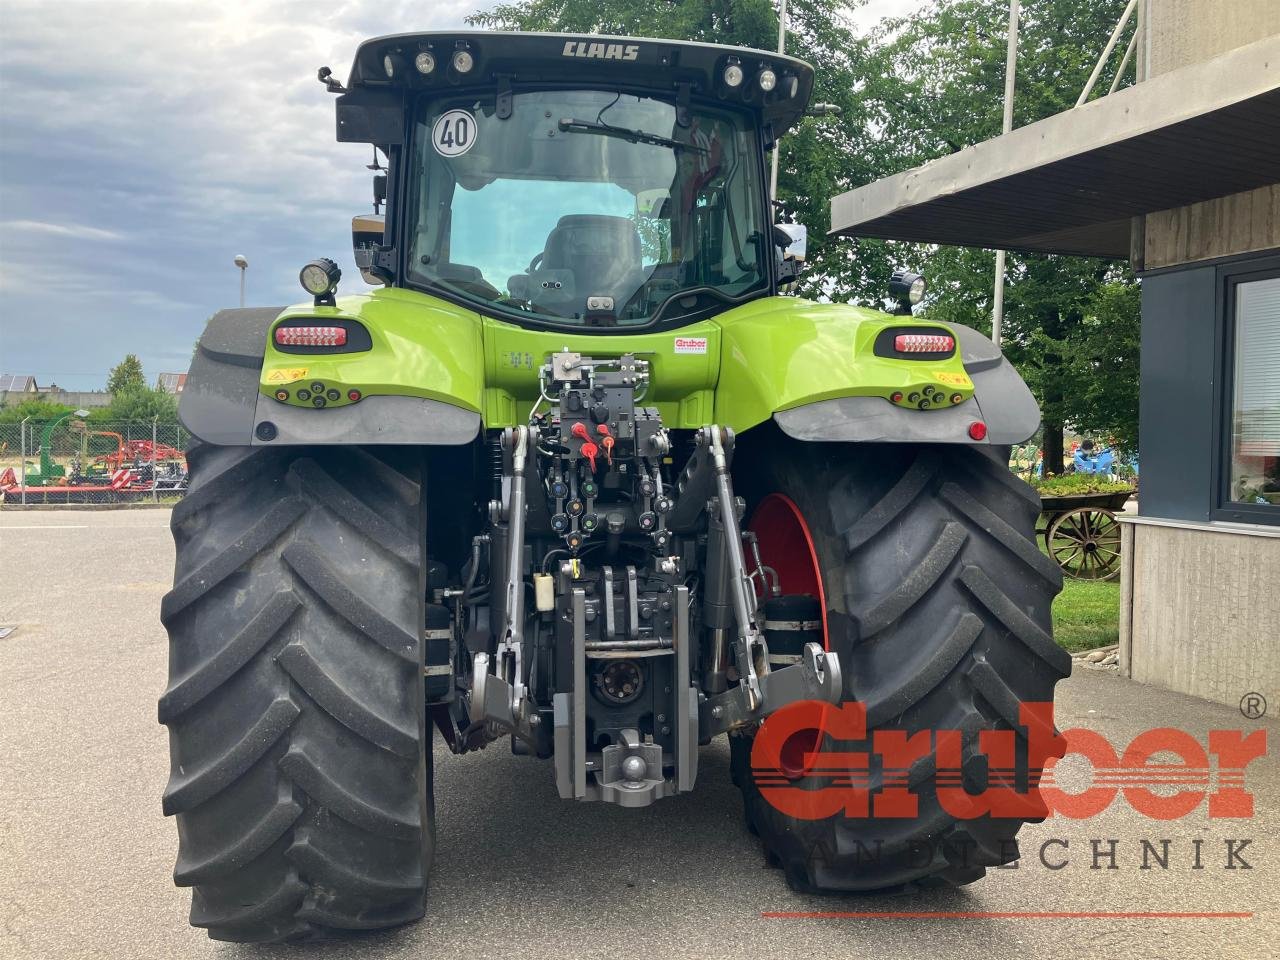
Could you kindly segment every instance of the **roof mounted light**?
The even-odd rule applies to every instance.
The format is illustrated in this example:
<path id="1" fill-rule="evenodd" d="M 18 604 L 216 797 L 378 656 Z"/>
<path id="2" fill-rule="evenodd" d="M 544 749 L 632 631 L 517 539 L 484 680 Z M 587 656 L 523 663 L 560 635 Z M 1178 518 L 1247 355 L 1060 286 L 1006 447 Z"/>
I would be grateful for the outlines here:
<path id="1" fill-rule="evenodd" d="M 757 82 L 762 91 L 766 93 L 772 92 L 777 85 L 777 74 L 770 68 L 766 67 L 757 75 Z"/>
<path id="2" fill-rule="evenodd" d="M 923 298 L 926 290 L 926 283 L 923 276 L 909 271 L 895 271 L 891 277 L 889 285 L 890 294 L 901 303 L 908 305 L 918 304 Z"/>
<path id="3" fill-rule="evenodd" d="M 397 62 L 398 58 L 389 53 L 384 55 L 383 60 L 383 66 L 387 79 L 393 79 L 396 75 L 398 63 Z"/>
<path id="4" fill-rule="evenodd" d="M 327 258 L 320 258 L 305 265 L 300 272 L 299 279 L 303 289 L 314 297 L 316 305 L 335 305 L 334 293 L 341 277 L 341 271 L 335 262 Z"/>
<path id="5" fill-rule="evenodd" d="M 416 55 L 414 63 L 416 69 L 420 74 L 427 75 L 431 74 L 435 69 L 436 63 L 434 55 L 428 51 L 422 51 Z"/>
<path id="6" fill-rule="evenodd" d="M 723 72 L 722 77 L 724 84 L 730 88 L 736 88 L 740 87 L 744 80 L 745 75 L 739 63 L 735 60 L 731 59 L 726 66 Z"/>
<path id="7" fill-rule="evenodd" d="M 470 51 L 466 49 L 459 49 L 454 52 L 451 62 L 453 69 L 460 74 L 467 74 L 474 68 L 474 58 Z"/>

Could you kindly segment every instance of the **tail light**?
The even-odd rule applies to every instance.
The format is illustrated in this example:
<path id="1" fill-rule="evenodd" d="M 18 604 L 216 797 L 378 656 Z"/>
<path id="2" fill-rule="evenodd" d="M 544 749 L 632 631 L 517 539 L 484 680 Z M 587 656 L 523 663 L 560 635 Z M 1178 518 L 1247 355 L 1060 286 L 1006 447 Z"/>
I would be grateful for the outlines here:
<path id="1" fill-rule="evenodd" d="M 926 361 L 948 359 L 957 353 L 957 341 L 951 330 L 936 326 L 907 325 L 886 326 L 876 333 L 872 352 L 877 356 L 894 359 L 905 359 Z"/>
<path id="2" fill-rule="evenodd" d="M 283 346 L 324 347 L 338 347 L 347 345 L 347 329 L 341 326 L 279 326 L 275 331 L 274 337 L 276 345 Z"/>
<path id="3" fill-rule="evenodd" d="M 954 337 L 938 334 L 898 334 L 894 340 L 894 349 L 901 353 L 950 353 L 955 347 Z"/>

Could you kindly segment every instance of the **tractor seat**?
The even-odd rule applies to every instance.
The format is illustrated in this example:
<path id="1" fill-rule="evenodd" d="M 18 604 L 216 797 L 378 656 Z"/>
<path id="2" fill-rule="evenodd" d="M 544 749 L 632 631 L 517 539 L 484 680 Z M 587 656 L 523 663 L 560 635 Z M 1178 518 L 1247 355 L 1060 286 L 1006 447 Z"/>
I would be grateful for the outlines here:
<path id="1" fill-rule="evenodd" d="M 621 289 L 635 282 L 635 276 L 642 268 L 642 255 L 640 238 L 634 222 L 626 217 L 580 214 L 562 216 L 547 238 L 538 271 L 567 271 L 572 277 L 575 296 L 608 295 L 618 296 Z"/>

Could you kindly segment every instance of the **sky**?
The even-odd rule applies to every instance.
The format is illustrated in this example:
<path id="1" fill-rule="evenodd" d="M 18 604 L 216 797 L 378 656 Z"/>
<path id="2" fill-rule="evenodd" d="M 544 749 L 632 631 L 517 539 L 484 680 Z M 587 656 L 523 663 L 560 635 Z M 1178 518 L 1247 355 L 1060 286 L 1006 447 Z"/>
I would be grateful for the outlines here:
<path id="1" fill-rule="evenodd" d="M 314 77 L 317 67 L 328 64 L 344 80 L 360 40 L 383 34 L 463 27 L 463 18 L 491 0 L 300 2 L 296 0 L 0 0 L 0 372 L 35 375 L 39 384 L 82 390 L 102 388 L 109 369 L 127 353 L 138 353 L 150 382 L 161 372 L 184 372 L 207 317 L 239 300 L 238 254 L 248 258 L 246 305 L 283 305 L 304 299 L 296 277 L 303 263 L 324 255 L 339 261 L 346 291 L 366 288 L 351 260 L 350 217 L 370 210 L 370 147 L 334 142 L 334 100 Z M 917 7 L 917 0 L 873 0 L 853 15 L 862 26 Z"/>

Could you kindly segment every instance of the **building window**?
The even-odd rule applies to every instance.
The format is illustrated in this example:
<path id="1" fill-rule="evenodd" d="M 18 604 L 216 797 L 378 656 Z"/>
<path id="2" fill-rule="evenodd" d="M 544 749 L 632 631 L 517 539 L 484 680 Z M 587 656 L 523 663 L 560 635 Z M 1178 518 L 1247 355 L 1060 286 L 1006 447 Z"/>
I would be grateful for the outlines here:
<path id="1" fill-rule="evenodd" d="M 1227 348 L 1229 405 L 1226 425 L 1226 459 L 1224 509 L 1242 519 L 1266 522 L 1280 522 L 1280 274 L 1234 276 L 1229 283 Z"/>

